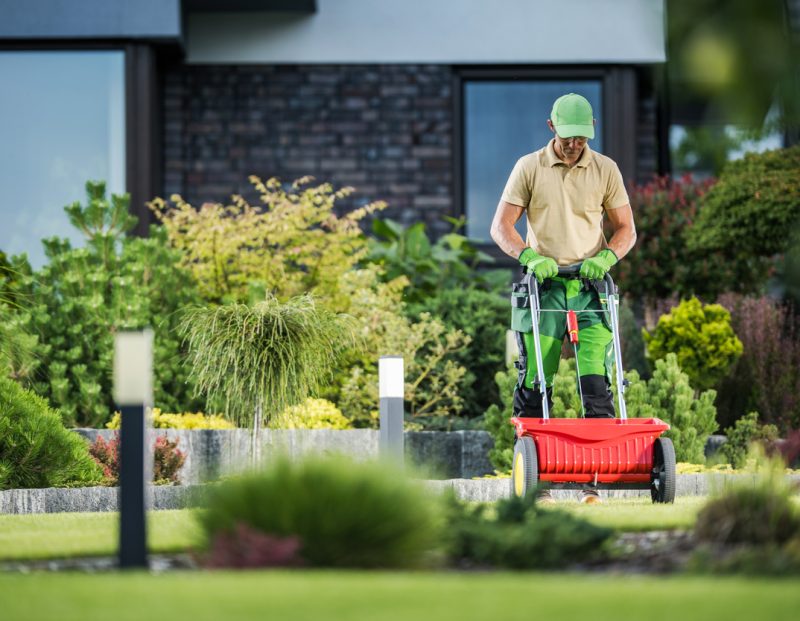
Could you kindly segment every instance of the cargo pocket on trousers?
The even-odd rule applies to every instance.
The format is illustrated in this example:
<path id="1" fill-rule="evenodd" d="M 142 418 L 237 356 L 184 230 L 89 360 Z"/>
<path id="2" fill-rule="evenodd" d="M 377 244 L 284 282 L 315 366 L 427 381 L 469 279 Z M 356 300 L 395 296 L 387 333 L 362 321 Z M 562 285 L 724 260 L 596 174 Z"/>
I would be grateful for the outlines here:
<path id="1" fill-rule="evenodd" d="M 517 332 L 528 333 L 532 332 L 532 321 L 528 286 L 523 283 L 515 283 L 512 285 L 511 304 L 511 329 Z"/>

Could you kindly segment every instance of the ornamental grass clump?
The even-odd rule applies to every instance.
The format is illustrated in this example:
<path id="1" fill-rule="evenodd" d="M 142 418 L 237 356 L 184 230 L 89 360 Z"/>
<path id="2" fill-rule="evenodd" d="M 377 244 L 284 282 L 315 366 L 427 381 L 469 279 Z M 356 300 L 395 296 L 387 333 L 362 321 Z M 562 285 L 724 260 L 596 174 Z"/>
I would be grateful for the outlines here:
<path id="1" fill-rule="evenodd" d="M 212 308 L 196 308 L 187 312 L 181 326 L 189 347 L 189 359 L 199 392 L 206 395 L 209 406 L 214 402 L 224 408 L 227 416 L 240 426 L 253 427 L 251 457 L 254 464 L 260 460 L 260 434 L 263 424 L 288 407 L 299 403 L 322 387 L 344 352 L 358 343 L 350 316 L 332 312 L 316 304 L 312 296 L 304 295 L 282 302 L 272 295 L 254 305 L 234 304 Z"/>
<path id="2" fill-rule="evenodd" d="M 352 462 L 341 457 L 316 458 L 298 462 L 283 458 L 277 459 L 268 470 L 228 480 L 211 490 L 207 509 L 199 516 L 213 557 L 220 558 L 220 537 L 224 540 L 225 554 L 231 566 L 248 565 L 247 561 L 237 558 L 236 550 L 247 553 L 246 546 L 237 545 L 236 536 L 245 532 L 250 540 L 254 531 L 261 535 L 259 556 L 266 559 L 286 558 L 286 564 L 337 567 L 391 568 L 424 566 L 434 561 L 443 526 L 438 498 L 430 495 L 419 482 L 415 482 L 385 464 Z M 284 549 L 293 541 L 298 542 L 297 555 L 285 553 Z M 276 547 L 274 554 L 268 550 L 271 540 Z"/>

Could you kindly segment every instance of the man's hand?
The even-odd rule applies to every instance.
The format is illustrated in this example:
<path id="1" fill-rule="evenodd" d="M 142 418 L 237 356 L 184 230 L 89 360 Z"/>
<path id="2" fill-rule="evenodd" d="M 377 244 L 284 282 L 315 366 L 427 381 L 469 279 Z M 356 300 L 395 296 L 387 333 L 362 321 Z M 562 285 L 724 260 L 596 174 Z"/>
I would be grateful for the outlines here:
<path id="1" fill-rule="evenodd" d="M 612 266 L 618 262 L 618 258 L 612 250 L 608 249 L 603 249 L 595 256 L 584 260 L 580 272 L 580 277 L 592 280 L 597 280 L 602 279 Z"/>
<path id="2" fill-rule="evenodd" d="M 535 276 L 540 284 L 546 279 L 554 277 L 558 274 L 558 266 L 554 259 L 540 255 L 529 247 L 523 250 L 519 257 L 519 263 Z"/>

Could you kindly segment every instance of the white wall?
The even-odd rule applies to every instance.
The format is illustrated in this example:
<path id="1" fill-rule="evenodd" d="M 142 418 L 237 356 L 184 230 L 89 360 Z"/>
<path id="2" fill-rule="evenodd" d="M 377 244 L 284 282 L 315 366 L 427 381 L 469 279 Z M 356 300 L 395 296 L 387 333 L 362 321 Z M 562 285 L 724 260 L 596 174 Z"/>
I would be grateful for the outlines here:
<path id="1" fill-rule="evenodd" d="M 665 55 L 663 0 L 317 0 L 318 10 L 314 14 L 264 13 L 190 14 L 187 31 L 187 59 L 189 63 L 436 63 L 450 64 L 611 63 L 629 64 L 663 62 Z"/>

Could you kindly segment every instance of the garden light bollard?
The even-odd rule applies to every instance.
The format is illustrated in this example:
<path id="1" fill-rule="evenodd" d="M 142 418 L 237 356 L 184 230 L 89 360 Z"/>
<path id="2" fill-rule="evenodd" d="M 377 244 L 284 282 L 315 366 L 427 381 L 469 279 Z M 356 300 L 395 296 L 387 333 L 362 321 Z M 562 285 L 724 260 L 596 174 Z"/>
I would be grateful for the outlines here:
<path id="1" fill-rule="evenodd" d="M 404 459 L 404 444 L 403 431 L 404 409 L 404 371 L 403 358 L 399 356 L 382 356 L 379 360 L 380 429 L 379 434 L 379 452 L 382 459 L 387 459 L 401 466 Z"/>
<path id="2" fill-rule="evenodd" d="M 120 511 L 119 546 L 119 567 L 124 568 L 148 568 L 146 528 L 146 484 L 152 477 L 152 457 L 148 458 L 145 423 L 145 409 L 153 404 L 152 369 L 153 333 L 148 329 L 141 331 L 130 331 L 120 332 L 115 335 L 114 364 L 114 398 L 121 412 L 119 497 Z"/>

